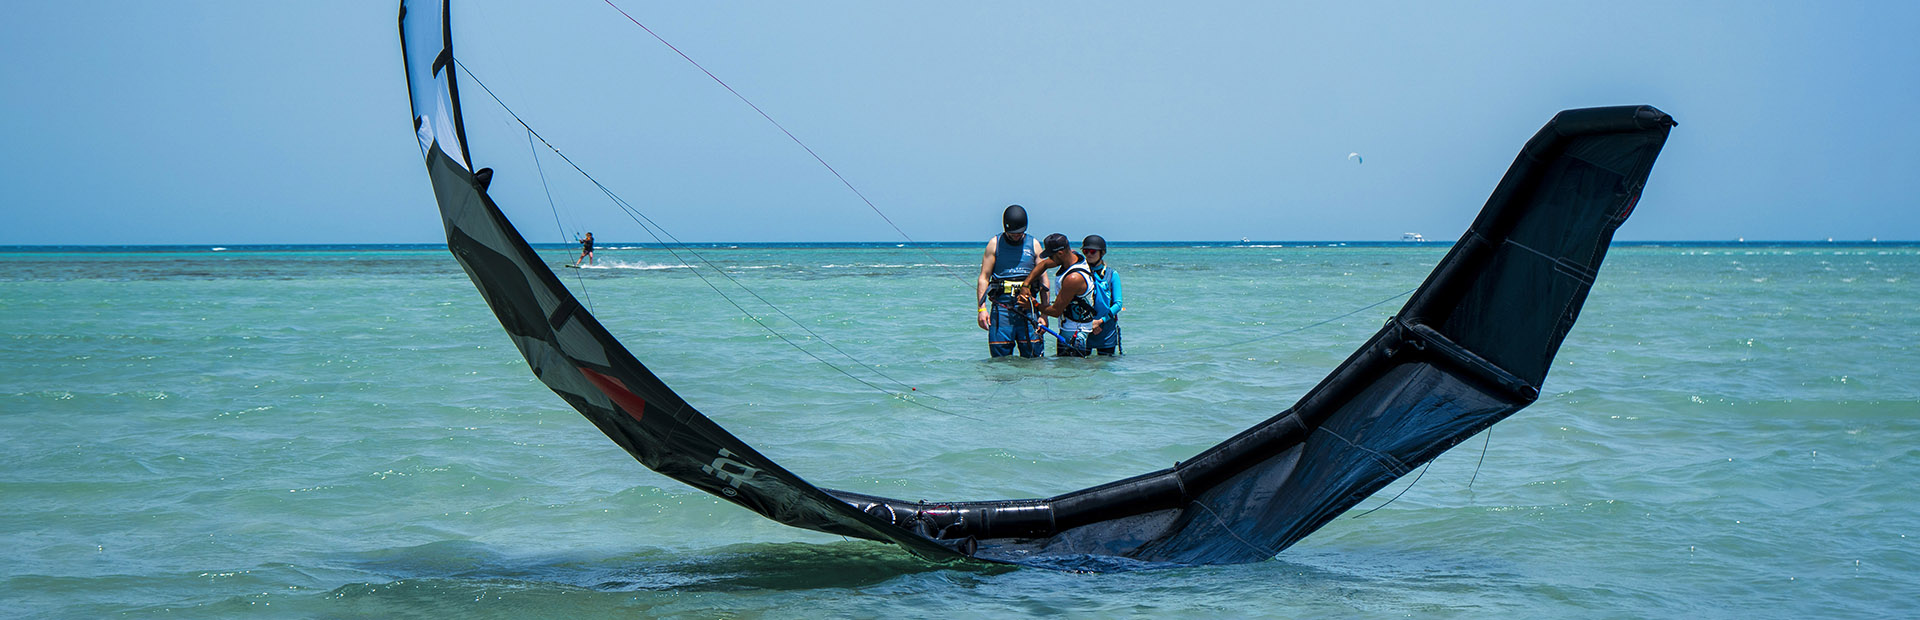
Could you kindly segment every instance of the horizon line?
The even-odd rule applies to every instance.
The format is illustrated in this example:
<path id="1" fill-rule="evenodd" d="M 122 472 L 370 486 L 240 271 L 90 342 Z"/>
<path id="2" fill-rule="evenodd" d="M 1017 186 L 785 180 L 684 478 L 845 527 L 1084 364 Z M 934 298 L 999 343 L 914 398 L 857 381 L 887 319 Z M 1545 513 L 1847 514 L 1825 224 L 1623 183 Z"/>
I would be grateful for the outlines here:
<path id="1" fill-rule="evenodd" d="M 446 242 L 310 242 L 288 243 L 201 243 L 44 244 L 0 244 L 0 251 L 24 250 L 139 248 L 222 248 L 337 248 L 348 247 L 371 248 L 446 248 Z M 1233 247 L 1297 245 L 1302 246 L 1325 246 L 1331 244 L 1378 246 L 1422 246 L 1451 247 L 1456 240 L 1178 240 L 1120 241 L 1108 240 L 1109 245 L 1132 247 L 1172 247 L 1194 245 Z M 1872 239 L 1809 239 L 1723 240 L 1703 239 L 1681 240 L 1611 240 L 1609 246 L 1697 245 L 1702 246 L 1828 245 L 1920 245 L 1920 240 L 1884 240 Z M 773 247 L 780 246 L 848 247 L 970 247 L 982 243 L 974 240 L 959 241 L 689 241 L 678 243 L 676 247 L 707 246 Z M 651 249 L 668 247 L 657 242 L 643 241 L 596 241 L 596 249 Z M 578 242 L 529 242 L 535 248 L 569 248 L 578 246 Z"/>

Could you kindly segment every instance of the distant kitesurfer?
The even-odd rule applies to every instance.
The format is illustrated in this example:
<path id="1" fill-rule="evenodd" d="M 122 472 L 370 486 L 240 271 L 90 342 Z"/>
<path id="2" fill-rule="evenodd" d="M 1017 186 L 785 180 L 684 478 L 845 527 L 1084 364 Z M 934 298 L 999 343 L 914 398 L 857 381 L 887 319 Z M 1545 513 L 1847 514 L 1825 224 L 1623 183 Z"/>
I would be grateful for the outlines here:
<path id="1" fill-rule="evenodd" d="M 1037 242 L 1026 235 L 1027 214 L 1021 205 L 1010 205 L 1003 211 L 1003 232 L 990 239 L 986 246 L 977 285 L 978 325 L 988 332 L 990 354 L 994 357 L 1010 356 L 1017 349 L 1021 357 L 1042 357 L 1043 345 L 1032 314 L 1015 302 L 1016 296 L 1030 279 L 1041 248 Z M 1044 274 L 1039 285 L 1045 286 Z"/>
<path id="2" fill-rule="evenodd" d="M 1119 276 L 1104 262 L 1107 252 L 1105 239 L 1099 235 L 1088 235 L 1082 242 L 1081 250 L 1092 276 L 1096 316 L 1092 328 L 1091 346 L 1100 355 L 1117 355 L 1122 353 L 1121 332 L 1117 317 L 1122 309 L 1121 286 Z"/>
<path id="3" fill-rule="evenodd" d="M 578 240 L 582 247 L 580 257 L 575 260 L 576 265 L 592 264 L 594 260 L 593 251 L 594 240 L 593 233 L 589 231 L 583 237 Z"/>
<path id="4" fill-rule="evenodd" d="M 1067 237 L 1059 232 L 1045 238 L 1042 244 L 1042 256 L 1044 260 L 1028 278 L 1029 282 L 1045 275 L 1044 269 L 1048 266 L 1058 266 L 1058 296 L 1049 304 L 1042 299 L 1036 303 L 1036 311 L 1044 315 L 1062 317 L 1057 338 L 1056 357 L 1085 357 L 1091 353 L 1090 338 L 1100 319 L 1094 304 L 1093 276 L 1085 260 L 1073 251 Z"/>

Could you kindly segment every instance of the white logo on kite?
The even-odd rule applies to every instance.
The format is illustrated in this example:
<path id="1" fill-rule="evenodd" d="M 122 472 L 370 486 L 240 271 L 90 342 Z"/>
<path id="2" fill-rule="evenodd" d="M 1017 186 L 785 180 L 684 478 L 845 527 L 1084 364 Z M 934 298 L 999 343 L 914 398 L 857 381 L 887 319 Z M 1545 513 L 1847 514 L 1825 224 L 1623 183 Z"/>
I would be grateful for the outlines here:
<path id="1" fill-rule="evenodd" d="M 737 490 L 743 482 L 747 482 L 758 473 L 758 469 L 730 458 L 734 455 L 724 448 L 719 451 L 719 456 L 708 465 L 702 467 L 702 471 L 719 479 L 729 485 L 721 489 L 722 493 L 728 496 L 734 496 L 738 494 Z"/>

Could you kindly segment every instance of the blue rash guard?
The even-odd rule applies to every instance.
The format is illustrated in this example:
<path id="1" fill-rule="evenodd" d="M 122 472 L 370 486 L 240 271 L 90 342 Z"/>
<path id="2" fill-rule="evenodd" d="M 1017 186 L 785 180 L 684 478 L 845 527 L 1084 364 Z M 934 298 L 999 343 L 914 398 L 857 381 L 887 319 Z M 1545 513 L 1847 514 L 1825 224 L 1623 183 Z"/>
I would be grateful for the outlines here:
<path id="1" fill-rule="evenodd" d="M 1016 348 L 1022 357 L 1041 357 L 1043 353 L 1043 341 L 1039 338 L 1031 315 L 1023 309 L 1016 307 L 1012 297 L 997 290 L 999 283 L 1008 280 L 1023 281 L 1032 271 L 1040 251 L 1039 241 L 1029 236 L 1017 245 L 1008 243 L 1003 235 L 993 238 L 998 240 L 987 300 L 992 304 L 988 334 L 990 353 L 994 358 L 1013 354 Z"/>
<path id="2" fill-rule="evenodd" d="M 1090 345 L 1104 355 L 1113 355 L 1121 352 L 1121 330 L 1118 321 L 1119 314 L 1123 308 L 1120 279 L 1116 271 L 1108 268 L 1104 262 L 1099 267 L 1091 270 L 1093 275 L 1092 287 L 1094 295 L 1094 305 L 1098 318 L 1102 320 L 1101 332 L 1092 335 Z"/>

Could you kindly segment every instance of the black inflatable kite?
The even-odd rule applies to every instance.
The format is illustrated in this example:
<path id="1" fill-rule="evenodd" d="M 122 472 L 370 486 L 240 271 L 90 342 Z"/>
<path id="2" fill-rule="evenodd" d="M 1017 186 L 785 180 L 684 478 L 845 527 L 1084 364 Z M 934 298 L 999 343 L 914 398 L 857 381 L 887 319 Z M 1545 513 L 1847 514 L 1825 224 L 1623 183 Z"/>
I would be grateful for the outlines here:
<path id="1" fill-rule="evenodd" d="M 1109 569 L 1152 563 L 1200 564 L 1250 562 L 1270 558 L 1410 470 L 1533 402 L 1558 348 L 1576 319 L 1616 229 L 1631 214 L 1674 120 L 1648 105 L 1561 111 L 1527 143 L 1472 225 L 1397 315 L 1294 406 L 1174 467 L 1044 499 L 919 503 L 817 488 L 748 446 L 683 400 L 614 339 L 561 283 L 486 194 L 491 169 L 473 170 L 463 129 L 445 0 L 403 2 L 399 22 L 415 128 L 447 232 L 447 243 L 538 378 L 648 468 L 790 526 L 897 544 L 930 561 L 970 559 L 1054 568 Z"/>

